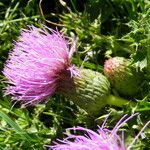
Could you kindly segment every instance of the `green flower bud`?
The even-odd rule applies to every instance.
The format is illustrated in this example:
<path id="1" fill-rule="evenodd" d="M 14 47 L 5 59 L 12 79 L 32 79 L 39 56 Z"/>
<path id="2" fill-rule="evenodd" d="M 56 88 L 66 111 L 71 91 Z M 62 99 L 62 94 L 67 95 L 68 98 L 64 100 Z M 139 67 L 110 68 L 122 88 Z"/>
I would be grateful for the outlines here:
<path id="1" fill-rule="evenodd" d="M 90 114 L 93 115 L 98 114 L 101 109 L 102 108 L 108 104 L 114 105 L 117 106 L 121 106 L 127 103 L 127 101 L 123 99 L 119 98 L 116 99 L 114 96 L 110 95 L 110 84 L 107 78 L 102 74 L 98 72 L 93 71 L 88 69 L 80 69 L 79 72 L 80 75 L 78 76 L 74 76 L 71 78 L 66 78 L 66 82 L 63 78 L 62 88 L 59 88 L 59 92 L 66 96 L 67 97 L 80 107 Z"/>
<path id="2" fill-rule="evenodd" d="M 119 94 L 126 96 L 134 96 L 138 91 L 140 87 L 142 80 L 142 73 L 137 71 L 135 67 L 132 64 L 131 66 L 131 61 L 122 57 L 113 57 L 115 58 L 111 58 L 105 62 L 104 69 L 104 74 L 106 75 L 112 86 L 113 87 L 117 90 Z"/>

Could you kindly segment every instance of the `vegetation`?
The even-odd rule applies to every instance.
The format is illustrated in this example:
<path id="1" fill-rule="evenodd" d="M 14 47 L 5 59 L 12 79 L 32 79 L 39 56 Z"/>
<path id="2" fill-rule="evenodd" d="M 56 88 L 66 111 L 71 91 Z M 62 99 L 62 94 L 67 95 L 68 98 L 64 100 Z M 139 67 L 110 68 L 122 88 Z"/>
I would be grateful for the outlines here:
<path id="1" fill-rule="evenodd" d="M 126 58 L 131 60 L 133 65 L 144 74 L 141 87 L 138 87 L 140 91 L 140 97 L 138 94 L 131 97 L 126 96 L 121 98 L 125 98 L 135 102 L 135 106 L 131 105 L 127 105 L 122 108 L 107 106 L 95 117 L 87 114 L 80 108 L 61 95 L 57 94 L 50 98 L 48 102 L 25 108 L 11 101 L 11 97 L 5 96 L 3 90 L 5 86 L 4 82 L 5 78 L 1 71 L 0 77 L 1 79 L 0 89 L 1 87 L 0 96 L 0 150 L 26 150 L 30 149 L 37 150 L 42 150 L 47 148 L 43 145 L 51 145 L 54 140 L 63 138 L 64 137 L 63 133 L 67 127 L 80 126 L 85 127 L 95 130 L 97 125 L 101 125 L 107 115 L 111 112 L 110 116 L 107 122 L 107 127 L 113 128 L 117 121 L 125 114 L 131 114 L 138 112 L 139 116 L 126 123 L 122 128 L 125 132 L 125 141 L 127 145 L 131 142 L 146 122 L 150 120 L 150 52 L 150 2 L 147 0 L 80 0 L 50 0 L 52 1 L 45 0 L 37 2 L 36 0 L 29 0 L 25 2 L 21 0 L 1 0 L 0 5 L 0 69 L 3 70 L 4 64 L 8 57 L 8 53 L 13 47 L 13 41 L 17 39 L 22 29 L 32 25 L 39 27 L 46 25 L 51 28 L 56 29 L 56 28 L 68 36 L 74 38 L 77 42 L 77 50 L 74 55 L 72 62 L 79 67 L 83 67 L 103 73 L 103 69 L 104 63 L 108 58 L 118 56 Z M 133 148 L 136 150 L 147 150 L 150 146 L 150 128 L 147 128 Z M 110 92 L 115 95 L 119 95 L 113 87 Z"/>

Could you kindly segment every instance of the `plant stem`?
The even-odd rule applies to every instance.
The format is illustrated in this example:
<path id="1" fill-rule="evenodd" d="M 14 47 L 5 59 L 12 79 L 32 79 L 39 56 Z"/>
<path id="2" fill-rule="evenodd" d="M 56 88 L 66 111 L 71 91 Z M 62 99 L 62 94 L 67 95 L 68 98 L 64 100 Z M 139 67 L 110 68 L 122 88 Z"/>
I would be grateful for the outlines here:
<path id="1" fill-rule="evenodd" d="M 150 48 L 149 50 L 150 46 L 150 36 L 148 42 L 147 56 L 147 69 L 148 77 L 150 77 Z"/>
<path id="2" fill-rule="evenodd" d="M 135 102 L 132 102 L 126 99 L 119 97 L 111 95 L 109 95 L 107 99 L 107 104 L 116 106 L 121 107 L 125 106 L 123 105 L 128 105 L 129 103 L 133 106 L 137 105 L 136 104 Z"/>

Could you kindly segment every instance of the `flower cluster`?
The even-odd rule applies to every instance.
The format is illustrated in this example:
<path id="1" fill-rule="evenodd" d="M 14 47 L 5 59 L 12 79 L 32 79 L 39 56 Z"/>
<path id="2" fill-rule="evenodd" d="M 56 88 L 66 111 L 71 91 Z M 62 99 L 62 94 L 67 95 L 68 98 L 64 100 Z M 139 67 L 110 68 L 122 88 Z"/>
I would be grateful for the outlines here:
<path id="1" fill-rule="evenodd" d="M 3 73 L 7 79 L 7 86 L 5 90 L 5 95 L 11 95 L 12 100 L 19 101 L 23 103 L 23 105 L 32 105 L 37 104 L 46 100 L 55 93 L 59 93 L 63 95 L 72 101 L 77 105 L 88 113 L 92 115 L 97 115 L 102 107 L 108 104 L 110 105 L 121 106 L 129 102 L 128 101 L 117 97 L 117 98 L 110 94 L 110 84 L 107 78 L 101 73 L 88 69 L 78 68 L 71 64 L 71 58 L 75 50 L 75 41 L 66 37 L 62 34 L 47 27 L 41 29 L 30 25 L 29 29 L 23 29 L 20 37 L 14 44 L 14 49 L 10 52 L 8 60 L 7 60 L 4 68 Z"/>

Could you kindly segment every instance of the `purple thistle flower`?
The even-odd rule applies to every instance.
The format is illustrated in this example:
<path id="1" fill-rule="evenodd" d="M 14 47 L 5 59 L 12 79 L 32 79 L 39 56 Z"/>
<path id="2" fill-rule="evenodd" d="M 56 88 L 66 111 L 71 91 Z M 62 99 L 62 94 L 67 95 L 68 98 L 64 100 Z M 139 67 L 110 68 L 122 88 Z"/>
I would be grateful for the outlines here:
<path id="1" fill-rule="evenodd" d="M 78 74 L 75 68 L 70 62 L 72 55 L 75 50 L 75 43 L 73 39 L 69 49 L 69 42 L 62 34 L 57 31 L 52 30 L 47 28 L 51 33 L 51 34 L 44 29 L 37 28 L 33 26 L 28 29 L 23 29 L 21 35 L 17 42 L 14 43 L 14 49 L 10 52 L 8 60 L 7 60 L 4 68 L 3 73 L 6 76 L 8 85 L 5 91 L 5 95 L 11 95 L 13 100 L 22 101 L 25 105 L 34 104 L 38 103 L 45 100 L 55 92 L 59 85 L 60 80 L 64 80 L 63 79 L 64 74 L 68 74 L 69 78 L 73 76 Z"/>
<path id="2" fill-rule="evenodd" d="M 106 128 L 104 128 L 104 126 L 107 120 L 107 117 L 106 119 L 101 127 L 99 125 L 97 131 L 97 132 L 92 131 L 92 130 L 81 127 L 71 128 L 68 129 L 71 130 L 80 131 L 86 133 L 83 135 L 75 135 L 66 133 L 67 137 L 66 138 L 62 140 L 58 140 L 58 142 L 54 142 L 55 145 L 51 146 L 46 146 L 53 150 L 130 150 L 130 149 L 136 141 L 143 131 L 150 123 L 150 121 L 145 124 L 145 125 L 139 133 L 134 139 L 128 147 L 125 144 L 123 135 L 123 133 L 121 138 L 117 133 L 120 127 L 129 120 L 138 114 L 134 114 L 129 117 L 126 116 L 128 115 L 124 115 L 115 126 L 112 130 L 110 130 Z"/>

